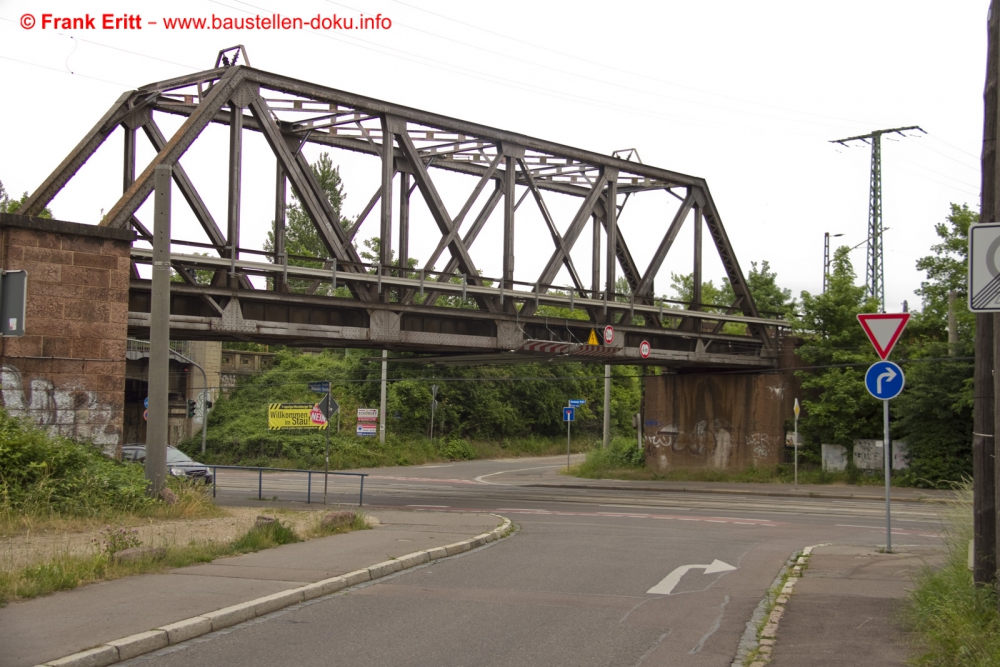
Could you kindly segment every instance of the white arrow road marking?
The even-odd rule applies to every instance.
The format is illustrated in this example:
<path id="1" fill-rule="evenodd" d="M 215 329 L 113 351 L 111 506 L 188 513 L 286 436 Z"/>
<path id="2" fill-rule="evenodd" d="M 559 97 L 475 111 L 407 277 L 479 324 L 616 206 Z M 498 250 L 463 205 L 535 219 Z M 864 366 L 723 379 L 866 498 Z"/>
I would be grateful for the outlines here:
<path id="1" fill-rule="evenodd" d="M 890 367 L 886 369 L 886 371 L 879 375 L 877 379 L 877 393 L 880 394 L 882 393 L 882 382 L 883 378 L 887 379 L 890 382 L 894 380 L 897 375 L 895 371 Z"/>
<path id="2" fill-rule="evenodd" d="M 665 578 L 659 583 L 647 591 L 647 594 L 662 595 L 669 595 L 687 572 L 693 569 L 704 569 L 704 574 L 709 574 L 736 570 L 737 568 L 722 561 L 715 559 L 710 565 L 698 564 L 694 564 L 681 566 L 675 569 Z"/>

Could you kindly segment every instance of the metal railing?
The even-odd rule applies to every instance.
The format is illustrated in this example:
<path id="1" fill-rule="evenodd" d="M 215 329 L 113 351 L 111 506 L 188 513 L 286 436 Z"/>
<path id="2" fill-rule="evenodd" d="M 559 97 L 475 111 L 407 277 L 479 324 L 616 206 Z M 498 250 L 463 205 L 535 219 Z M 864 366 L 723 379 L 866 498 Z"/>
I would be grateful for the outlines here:
<path id="1" fill-rule="evenodd" d="M 258 500 L 263 500 L 263 491 L 264 471 L 271 471 L 283 473 L 295 473 L 306 474 L 306 502 L 311 504 L 312 486 L 312 475 L 318 475 L 324 478 L 324 505 L 326 501 L 326 491 L 328 484 L 328 477 L 331 475 L 335 476 L 356 477 L 360 478 L 359 499 L 358 506 L 363 506 L 364 478 L 369 475 L 365 473 L 341 472 L 315 470 L 262 467 L 232 466 L 218 465 L 206 465 L 205 467 L 211 468 L 213 477 L 212 482 L 212 490 L 213 498 L 217 497 L 218 483 L 218 470 L 242 470 L 258 472 Z"/>

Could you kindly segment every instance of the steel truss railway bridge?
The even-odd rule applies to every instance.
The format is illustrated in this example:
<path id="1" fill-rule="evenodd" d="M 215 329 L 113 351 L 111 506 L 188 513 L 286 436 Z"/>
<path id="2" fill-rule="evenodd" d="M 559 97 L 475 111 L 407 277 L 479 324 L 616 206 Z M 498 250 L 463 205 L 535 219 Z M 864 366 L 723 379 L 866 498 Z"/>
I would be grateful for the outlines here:
<path id="1" fill-rule="evenodd" d="M 152 264 L 151 231 L 135 214 L 154 189 L 156 167 L 170 166 L 173 181 L 208 237 L 209 243 L 173 239 L 169 262 L 185 282 L 170 285 L 171 338 L 240 340 L 303 346 L 363 347 L 420 353 L 436 361 L 518 361 L 554 358 L 654 365 L 682 370 L 712 368 L 764 369 L 775 366 L 784 321 L 759 314 L 705 180 L 637 162 L 634 151 L 608 156 L 313 84 L 249 67 L 243 47 L 221 51 L 214 69 L 152 84 L 124 93 L 19 210 L 22 215 L 36 216 L 119 127 L 124 134 L 123 193 L 100 224 L 134 230 L 128 319 L 129 336 L 148 337 L 152 282 L 141 277 L 137 266 Z M 330 205 L 301 149 L 308 144 L 366 154 L 381 164 L 381 182 L 359 217 L 346 229 Z M 262 133 L 275 159 L 273 253 L 239 247 L 242 169 L 260 167 L 242 161 L 243 136 L 248 131 Z M 222 225 L 212 214 L 179 160 L 211 123 L 229 126 L 228 206 Z M 694 294 L 692 303 L 665 302 L 654 295 L 654 282 L 684 224 L 693 224 Z M 323 241 L 327 256 L 312 259 L 314 268 L 296 265 L 285 244 L 288 183 Z M 640 270 L 618 223 L 633 198 L 659 191 L 670 194 L 662 213 L 642 223 L 642 242 L 657 244 L 650 263 Z M 725 308 L 706 310 L 700 298 L 704 228 L 720 258 L 736 299 Z M 483 277 L 470 253 L 478 235 L 498 207 L 502 207 L 503 245 L 482 251 L 502 253 L 502 276 Z M 552 242 L 552 253 L 538 276 L 515 274 L 514 233 Z M 434 178 L 445 171 L 465 176 L 471 189 L 460 211 L 447 209 Z M 364 262 L 353 244 L 359 228 L 370 215 L 379 218 L 380 255 L 376 263 Z M 415 234 L 440 236 L 434 252 L 413 267 L 408 240 Z M 577 209 L 568 223 L 552 216 L 546 198 L 573 197 Z M 413 229 L 410 214 L 416 189 L 436 229 Z M 140 129 L 157 153 L 136 177 L 136 141 Z M 545 224 L 516 225 L 519 205 L 530 197 Z M 613 323 L 616 336 L 610 345 L 587 345 L 591 331 Z M 168 139 L 156 121 L 160 113 L 184 117 L 181 127 Z M 543 315 L 552 306 L 567 308 L 587 319 L 561 319 Z M 588 231 L 592 236 L 588 258 L 572 251 Z M 615 293 L 619 275 L 628 282 L 628 294 Z M 649 341 L 649 357 L 640 355 L 640 342 Z M 554 284 L 560 274 L 571 284 Z"/>

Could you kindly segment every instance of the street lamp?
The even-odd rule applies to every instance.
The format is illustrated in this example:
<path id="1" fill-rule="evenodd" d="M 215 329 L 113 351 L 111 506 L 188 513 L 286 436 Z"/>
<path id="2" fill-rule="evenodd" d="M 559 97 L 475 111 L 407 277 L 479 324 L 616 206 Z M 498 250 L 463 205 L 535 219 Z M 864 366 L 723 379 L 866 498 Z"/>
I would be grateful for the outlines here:
<path id="1" fill-rule="evenodd" d="M 830 255 L 830 239 L 843 236 L 841 233 L 833 234 L 826 232 L 824 234 L 824 247 L 823 270 L 823 294 L 827 291 L 829 279 Z"/>

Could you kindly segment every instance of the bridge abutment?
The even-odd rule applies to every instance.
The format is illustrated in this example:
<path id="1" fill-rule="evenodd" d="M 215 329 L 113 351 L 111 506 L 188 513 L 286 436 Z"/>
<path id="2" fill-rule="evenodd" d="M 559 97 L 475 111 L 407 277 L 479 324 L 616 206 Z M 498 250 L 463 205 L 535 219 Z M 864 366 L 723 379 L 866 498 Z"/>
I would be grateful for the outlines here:
<path id="1" fill-rule="evenodd" d="M 0 366 L 2 373 L 0 396 L 9 415 L 25 418 L 57 435 L 91 441 L 113 456 L 119 454 L 122 432 L 130 261 L 129 254 L 134 233 L 126 230 L 0 213 L 0 266 L 5 270 L 24 270 L 28 273 L 25 336 L 0 339 Z"/>

